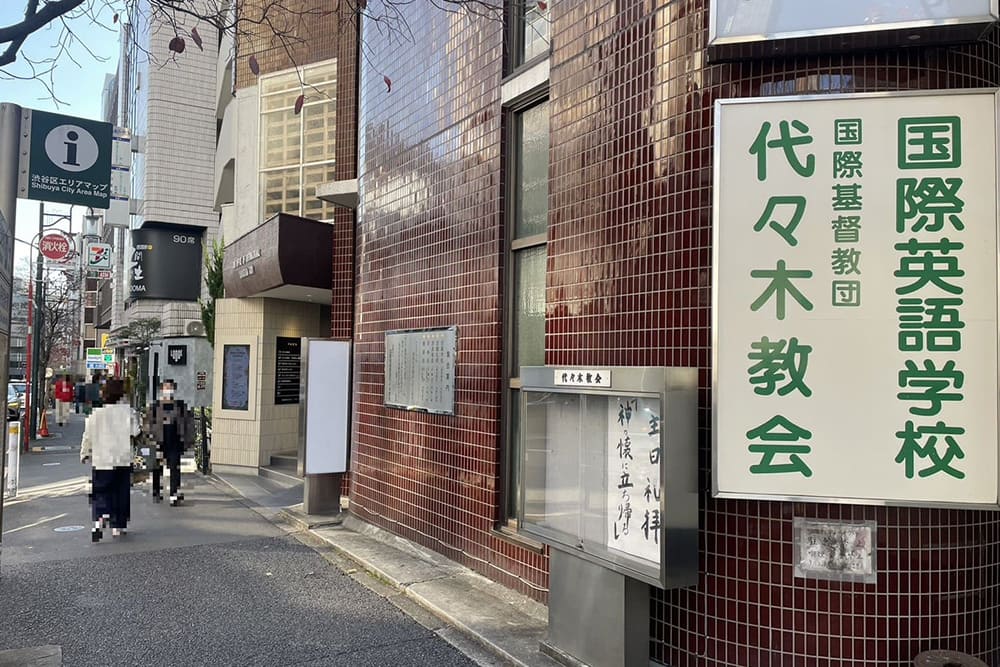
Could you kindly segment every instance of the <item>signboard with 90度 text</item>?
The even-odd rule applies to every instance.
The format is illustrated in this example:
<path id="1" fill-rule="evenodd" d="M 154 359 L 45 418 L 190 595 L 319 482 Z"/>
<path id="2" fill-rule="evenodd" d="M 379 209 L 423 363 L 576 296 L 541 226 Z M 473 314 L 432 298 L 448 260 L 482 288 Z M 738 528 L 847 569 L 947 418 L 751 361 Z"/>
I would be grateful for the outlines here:
<path id="1" fill-rule="evenodd" d="M 25 109 L 22 116 L 19 180 L 19 197 L 44 201 L 79 205 L 104 209 L 109 207 L 111 187 L 112 124 L 35 110 Z"/>
<path id="2" fill-rule="evenodd" d="M 997 397 L 997 98 L 994 91 L 955 91 L 937 94 L 858 95 L 726 100 L 716 104 L 714 290 L 714 368 L 713 491 L 721 496 L 910 504 L 996 505 L 998 500 Z"/>

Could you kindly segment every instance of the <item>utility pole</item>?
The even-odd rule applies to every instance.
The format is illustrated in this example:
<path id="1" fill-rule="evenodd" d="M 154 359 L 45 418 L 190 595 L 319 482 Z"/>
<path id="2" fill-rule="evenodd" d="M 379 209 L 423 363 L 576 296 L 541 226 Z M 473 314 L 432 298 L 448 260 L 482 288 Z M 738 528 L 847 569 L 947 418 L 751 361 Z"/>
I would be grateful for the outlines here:
<path id="1" fill-rule="evenodd" d="M 9 346 L 15 225 L 17 200 L 21 118 L 22 110 L 17 104 L 1 103 L 0 108 L 0 326 L 0 341 L 0 386 L 7 386 L 9 378 Z M 0 487 L 0 544 L 2 544 L 3 524 L 3 495 L 5 490 Z M 4 478 L 6 451 L 6 436 L 0 462 L 0 481 Z"/>
<path id="2" fill-rule="evenodd" d="M 29 339 L 32 343 L 30 353 L 30 362 L 31 366 L 30 381 L 30 403 L 28 428 L 30 440 L 35 440 L 37 436 L 39 409 L 45 410 L 44 396 L 40 386 L 44 376 L 40 366 L 42 299 L 43 259 L 40 250 L 37 254 L 36 264 L 34 298 L 34 310 L 29 333 Z M 39 202 L 38 239 L 44 234 L 45 222 L 44 202 Z"/>

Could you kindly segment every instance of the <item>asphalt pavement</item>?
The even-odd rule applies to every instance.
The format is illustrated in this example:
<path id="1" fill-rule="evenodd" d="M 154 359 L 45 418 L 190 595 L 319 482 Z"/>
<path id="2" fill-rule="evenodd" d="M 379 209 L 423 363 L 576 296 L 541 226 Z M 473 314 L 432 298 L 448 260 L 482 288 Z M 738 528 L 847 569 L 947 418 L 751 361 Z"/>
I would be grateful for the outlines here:
<path id="1" fill-rule="evenodd" d="M 134 487 L 128 536 L 91 543 L 87 484 L 89 467 L 80 464 L 78 448 L 84 417 L 73 415 L 68 425 L 49 429 L 61 436 L 46 442 L 74 448 L 69 451 L 50 450 L 22 455 L 20 495 L 5 503 L 0 565 L 0 664 L 18 664 L 14 650 L 56 646 L 63 665 L 232 665 L 432 665 L 445 667 L 476 664 L 428 628 L 418 622 L 315 549 L 301 535 L 268 522 L 222 485 L 195 473 L 184 475 L 185 505 L 152 504 L 148 482 Z"/>

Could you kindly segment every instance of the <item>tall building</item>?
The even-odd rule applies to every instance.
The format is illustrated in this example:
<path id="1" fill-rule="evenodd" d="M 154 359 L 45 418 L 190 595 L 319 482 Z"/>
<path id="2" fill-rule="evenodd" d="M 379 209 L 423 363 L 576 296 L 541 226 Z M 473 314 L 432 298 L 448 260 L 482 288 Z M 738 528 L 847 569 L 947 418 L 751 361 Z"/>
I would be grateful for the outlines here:
<path id="1" fill-rule="evenodd" d="M 168 376 L 178 382 L 178 395 L 196 406 L 210 402 L 211 348 L 204 336 L 198 299 L 203 296 L 202 245 L 212 243 L 218 234 L 219 217 L 214 208 L 213 184 L 216 126 L 216 53 L 218 41 L 215 31 L 203 29 L 203 50 L 192 46 L 174 58 L 167 44 L 180 33 L 188 37 L 196 19 L 178 11 L 177 22 L 168 22 L 162 14 L 153 12 L 148 2 L 139 2 L 122 31 L 122 53 L 118 73 L 119 95 L 117 125 L 130 131 L 132 144 L 130 218 L 128 229 L 106 225 L 103 238 L 116 246 L 115 280 L 103 288 L 99 324 L 108 329 L 113 340 L 123 343 L 123 327 L 137 321 L 157 321 L 159 328 L 147 349 L 137 349 L 133 340 L 127 350 L 138 353 L 143 367 L 135 371 L 145 375 L 150 398 L 159 380 Z M 215 6 L 206 0 L 196 10 Z"/>
<path id="2" fill-rule="evenodd" d="M 353 264 L 353 214 L 317 197 L 317 186 L 356 178 L 356 31 L 352 24 L 340 25 L 330 3 L 317 1 L 288 5 L 287 15 L 276 24 L 294 26 L 282 39 L 270 33 L 267 23 L 237 36 L 225 35 L 219 49 L 217 115 L 220 128 L 216 150 L 215 200 L 220 210 L 225 248 L 224 275 L 225 297 L 216 302 L 215 337 L 215 377 L 228 377 L 228 383 L 217 382 L 213 406 L 212 464 L 266 467 L 277 454 L 294 458 L 298 443 L 300 405 L 297 380 L 285 386 L 280 367 L 296 375 L 302 338 L 335 338 L 350 341 L 352 328 Z M 258 72 L 251 71 L 250 57 L 257 63 Z"/>
<path id="3" fill-rule="evenodd" d="M 28 310 L 28 284 L 29 276 L 14 274 L 14 284 L 12 292 L 10 346 L 8 379 L 24 381 L 26 376 L 27 362 Z"/>

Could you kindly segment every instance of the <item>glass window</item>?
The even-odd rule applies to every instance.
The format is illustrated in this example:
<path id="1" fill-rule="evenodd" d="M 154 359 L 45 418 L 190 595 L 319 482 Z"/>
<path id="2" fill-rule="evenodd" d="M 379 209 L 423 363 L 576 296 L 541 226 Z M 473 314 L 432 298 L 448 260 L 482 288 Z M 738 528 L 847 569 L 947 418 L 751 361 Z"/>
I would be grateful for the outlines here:
<path id="1" fill-rule="evenodd" d="M 545 293 L 545 273 L 547 253 L 545 244 L 520 251 L 515 254 L 515 296 L 514 319 L 516 332 L 513 374 L 520 375 L 516 369 L 522 366 L 531 366 L 544 365 Z"/>
<path id="2" fill-rule="evenodd" d="M 525 0 L 518 3 L 518 44 L 516 65 L 523 64 L 549 51 L 550 37 L 550 16 L 549 9 L 542 10 L 534 0 Z"/>
<path id="3" fill-rule="evenodd" d="M 519 429 L 520 422 L 519 383 L 520 366 L 544 365 L 545 308 L 546 304 L 545 292 L 547 253 L 549 137 L 548 132 L 548 101 L 513 113 L 514 152 L 509 163 L 512 168 L 512 209 L 510 215 L 510 236 L 508 247 L 509 272 L 506 352 L 508 384 L 506 418 L 505 459 L 505 512 L 508 521 L 517 520 L 520 510 L 519 500 L 522 452 Z"/>
<path id="4" fill-rule="evenodd" d="M 544 102 L 519 114 L 519 145 L 517 171 L 517 194 L 518 210 L 516 216 L 516 237 L 521 238 L 545 232 L 547 225 L 548 205 L 549 127 L 548 102 Z"/>
<path id="5" fill-rule="evenodd" d="M 334 180 L 336 149 L 336 59 L 286 72 L 262 77 L 260 108 L 260 185 L 262 218 L 266 219 L 281 212 L 322 220 L 332 219 L 334 212 L 334 205 L 315 199 L 315 188 L 318 183 Z M 295 102 L 301 93 L 306 96 L 300 114 L 294 112 Z"/>

